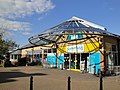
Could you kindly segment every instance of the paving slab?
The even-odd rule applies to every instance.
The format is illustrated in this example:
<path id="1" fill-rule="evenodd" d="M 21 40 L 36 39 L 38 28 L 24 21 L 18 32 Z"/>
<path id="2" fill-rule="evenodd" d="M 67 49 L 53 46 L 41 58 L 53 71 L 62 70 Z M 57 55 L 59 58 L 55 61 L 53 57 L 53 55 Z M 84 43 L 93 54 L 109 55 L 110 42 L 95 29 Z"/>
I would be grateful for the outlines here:
<path id="1" fill-rule="evenodd" d="M 4 68 L 0 67 L 0 90 L 30 90 L 30 76 L 33 76 L 33 90 L 67 90 L 67 79 L 69 75 L 71 78 L 71 90 L 99 90 L 99 77 L 93 76 L 95 75 L 89 74 L 87 73 L 83 74 L 79 72 L 71 71 L 67 70 L 51 69 L 47 68 L 43 68 L 39 66 L 27 66 L 23 67 L 10 67 Z M 120 90 L 120 76 L 114 76 L 110 77 L 107 77 L 103 78 L 103 90 Z"/>

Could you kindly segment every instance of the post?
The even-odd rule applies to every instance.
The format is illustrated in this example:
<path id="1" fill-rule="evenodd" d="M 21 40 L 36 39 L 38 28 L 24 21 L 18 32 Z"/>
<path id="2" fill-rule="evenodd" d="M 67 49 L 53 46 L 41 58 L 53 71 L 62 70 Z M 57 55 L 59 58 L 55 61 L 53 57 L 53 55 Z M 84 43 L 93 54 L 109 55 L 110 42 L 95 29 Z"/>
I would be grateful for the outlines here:
<path id="1" fill-rule="evenodd" d="M 33 62 L 34 58 L 34 48 L 30 49 L 32 50 L 32 58 L 31 62 Z"/>
<path id="2" fill-rule="evenodd" d="M 70 89 L 71 85 L 70 87 L 71 80 L 70 82 L 71 77 L 69 75 L 68 80 L 68 90 L 70 90 Z"/>
<path id="3" fill-rule="evenodd" d="M 56 43 L 56 68 L 58 68 L 58 52 L 57 54 L 58 49 L 58 45 Z"/>
<path id="4" fill-rule="evenodd" d="M 71 67 L 71 52 L 69 55 L 69 71 Z"/>
<path id="5" fill-rule="evenodd" d="M 74 60 L 75 64 L 75 70 L 77 67 L 76 68 L 77 62 L 77 54 L 75 52 L 75 62 Z"/>
<path id="6" fill-rule="evenodd" d="M 106 75 L 106 67 L 107 69 L 106 65 L 107 67 L 106 60 L 106 55 L 107 57 L 106 52 L 106 48 L 105 37 L 103 37 L 103 44 L 104 52 L 103 57 L 104 55 L 104 75 Z"/>
<path id="7" fill-rule="evenodd" d="M 100 90 L 103 90 L 103 82 L 102 77 L 103 79 L 102 71 L 100 71 Z"/>
<path id="8" fill-rule="evenodd" d="M 31 76 L 30 79 L 30 90 L 33 90 L 33 76 Z"/>

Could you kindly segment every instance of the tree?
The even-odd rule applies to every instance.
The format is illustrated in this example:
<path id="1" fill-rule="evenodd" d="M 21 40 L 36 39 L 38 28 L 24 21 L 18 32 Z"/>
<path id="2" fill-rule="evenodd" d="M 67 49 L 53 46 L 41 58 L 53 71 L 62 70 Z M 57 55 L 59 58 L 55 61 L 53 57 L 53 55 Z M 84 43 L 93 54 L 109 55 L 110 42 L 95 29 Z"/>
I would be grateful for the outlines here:
<path id="1" fill-rule="evenodd" d="M 9 57 L 9 52 L 13 50 L 14 49 L 18 48 L 18 46 L 14 41 L 6 39 L 7 40 L 3 39 L 4 32 L 0 32 L 0 63 L 3 67 L 10 66 L 11 66 L 11 63 Z"/>
<path id="2" fill-rule="evenodd" d="M 3 38 L 4 33 L 2 33 L 4 32 L 0 33 L 0 55 L 5 55 L 10 51 L 14 50 L 14 49 L 18 48 L 19 44 L 18 46 L 14 41 L 6 39 L 5 41 Z"/>

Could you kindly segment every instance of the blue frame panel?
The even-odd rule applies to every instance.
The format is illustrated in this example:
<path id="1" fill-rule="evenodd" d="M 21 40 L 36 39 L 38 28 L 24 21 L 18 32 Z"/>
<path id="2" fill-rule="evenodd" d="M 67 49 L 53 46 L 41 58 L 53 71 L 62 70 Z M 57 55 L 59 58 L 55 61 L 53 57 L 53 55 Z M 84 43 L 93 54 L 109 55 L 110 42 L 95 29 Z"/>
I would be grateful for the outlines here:
<path id="1" fill-rule="evenodd" d="M 90 73 L 94 73 L 94 65 L 95 67 L 95 74 L 97 74 L 99 72 L 100 68 L 100 53 L 98 52 L 94 53 L 90 53 L 90 57 L 89 66 L 90 64 L 89 71 Z"/>
<path id="2" fill-rule="evenodd" d="M 58 57 L 58 68 L 60 68 L 60 64 L 65 64 L 64 63 L 64 55 L 63 54 L 59 54 Z M 63 65 L 63 66 L 64 66 L 65 65 Z"/>
<path id="3" fill-rule="evenodd" d="M 47 54 L 47 61 L 53 66 L 57 65 L 56 64 L 56 54 L 52 53 L 48 53 L 50 54 Z M 60 64 L 64 64 L 64 55 L 63 54 L 59 54 L 58 57 L 58 68 L 60 68 Z"/>
<path id="4" fill-rule="evenodd" d="M 47 62 L 48 62 L 53 66 L 57 65 L 56 64 L 56 55 L 53 53 L 48 53 L 47 56 Z"/>

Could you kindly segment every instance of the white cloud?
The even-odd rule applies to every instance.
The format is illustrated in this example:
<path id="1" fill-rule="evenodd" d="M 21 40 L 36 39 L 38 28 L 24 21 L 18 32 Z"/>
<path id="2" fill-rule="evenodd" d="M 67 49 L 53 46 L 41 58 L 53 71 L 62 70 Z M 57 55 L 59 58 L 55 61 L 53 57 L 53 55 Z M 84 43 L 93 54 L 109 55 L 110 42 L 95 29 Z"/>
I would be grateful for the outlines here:
<path id="1" fill-rule="evenodd" d="M 44 17 L 39 17 L 38 20 L 42 20 L 43 18 Z"/>
<path id="2" fill-rule="evenodd" d="M 0 0 L 0 17 L 11 18 L 23 17 L 34 14 L 35 13 L 39 13 L 39 14 L 47 11 L 54 8 L 54 6 L 50 0 L 27 0 L 29 1 L 25 0 Z"/>
<path id="3" fill-rule="evenodd" d="M 30 35 L 30 33 L 28 32 L 23 32 L 23 35 L 28 36 L 26 35 Z"/>
<path id="4" fill-rule="evenodd" d="M 52 2 L 50 1 L 52 0 L 0 0 L 0 30 L 7 30 L 5 31 L 10 30 L 17 31 L 21 30 L 25 30 L 25 35 L 29 33 L 26 33 L 26 30 L 30 30 L 30 25 L 32 25 L 28 22 L 24 22 L 16 21 L 17 18 L 24 18 L 24 17 L 32 15 L 36 13 L 41 14 L 48 11 L 49 10 L 54 8 L 54 6 Z"/>
<path id="5" fill-rule="evenodd" d="M 0 29 L 2 29 L 6 31 L 9 30 L 17 31 L 20 30 L 30 30 L 30 26 L 29 28 L 30 24 L 31 23 L 25 22 L 13 21 L 2 18 L 0 18 Z"/>

